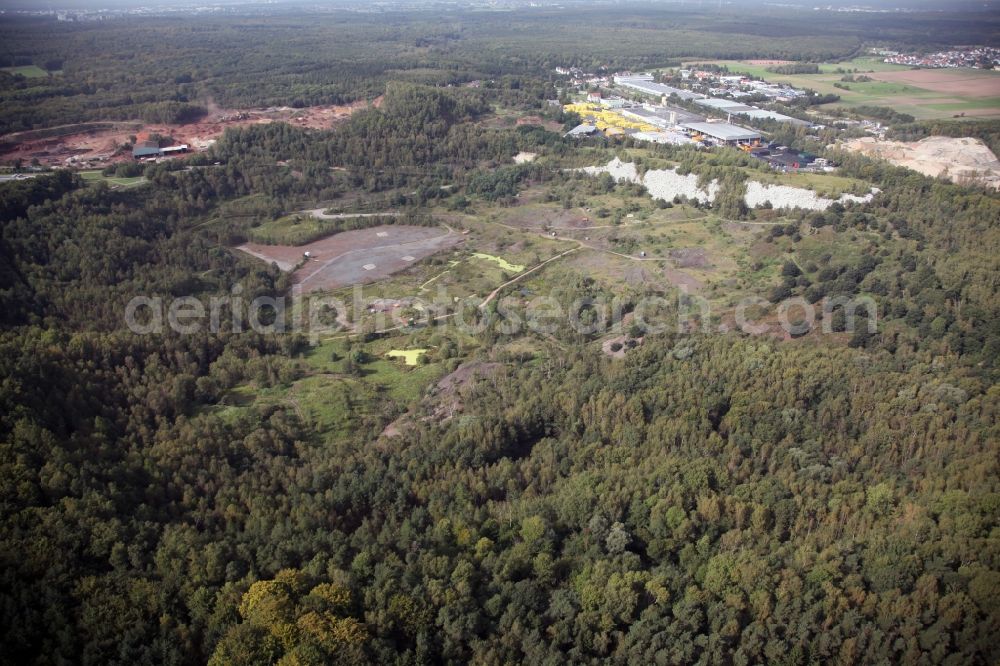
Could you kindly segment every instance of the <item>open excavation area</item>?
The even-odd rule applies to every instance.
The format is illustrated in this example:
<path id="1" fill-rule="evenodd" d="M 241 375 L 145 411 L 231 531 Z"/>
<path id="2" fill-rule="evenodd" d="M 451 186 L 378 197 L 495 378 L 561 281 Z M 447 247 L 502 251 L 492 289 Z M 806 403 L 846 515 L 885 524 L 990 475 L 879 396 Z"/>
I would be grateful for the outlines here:
<path id="1" fill-rule="evenodd" d="M 1000 162 L 991 150 L 979 139 L 940 137 L 934 136 L 912 143 L 892 141 L 880 141 L 870 137 L 856 139 L 845 143 L 844 148 L 870 156 L 884 159 L 896 165 L 909 168 L 922 174 L 934 177 L 943 176 L 958 184 L 980 184 L 1000 190 Z"/>
<path id="2" fill-rule="evenodd" d="M 174 145 L 187 144 L 195 152 L 208 149 L 227 128 L 284 121 L 294 126 L 313 129 L 325 129 L 347 118 L 354 112 L 367 106 L 368 102 L 361 101 L 350 104 L 307 107 L 299 109 L 288 107 L 274 107 L 259 109 L 223 109 L 212 105 L 207 115 L 195 122 L 180 124 L 146 123 L 139 121 L 89 122 L 14 133 L 0 137 L 0 163 L 29 162 L 36 160 L 42 166 L 97 165 L 133 160 L 127 146 L 135 141 L 157 136 L 167 139 Z M 372 103 L 376 106 L 381 102 L 380 97 Z"/>
<path id="3" fill-rule="evenodd" d="M 239 246 L 239 250 L 270 263 L 275 263 L 282 271 L 293 272 L 293 281 L 307 293 L 335 289 L 346 286 L 373 282 L 403 270 L 424 258 L 461 242 L 462 236 L 450 228 L 397 225 L 385 225 L 365 229 L 346 231 L 302 246 L 268 245 L 249 243 Z"/>

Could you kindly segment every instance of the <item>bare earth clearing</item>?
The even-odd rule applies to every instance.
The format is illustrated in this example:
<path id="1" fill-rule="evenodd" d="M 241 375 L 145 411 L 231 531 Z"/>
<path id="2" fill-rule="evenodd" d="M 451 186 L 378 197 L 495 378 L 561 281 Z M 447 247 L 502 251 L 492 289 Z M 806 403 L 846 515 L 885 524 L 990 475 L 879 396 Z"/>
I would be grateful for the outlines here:
<path id="1" fill-rule="evenodd" d="M 462 240 L 462 236 L 449 228 L 388 225 L 366 229 L 347 231 L 302 246 L 279 246 L 250 243 L 239 246 L 239 250 L 265 261 L 276 263 L 280 269 L 287 272 L 294 269 L 293 282 L 301 286 L 304 292 L 330 290 L 354 284 L 369 283 L 405 269 L 417 261 L 439 251 L 455 246 Z"/>
<path id="2" fill-rule="evenodd" d="M 891 141 L 879 141 L 871 137 L 865 137 L 844 143 L 844 147 L 849 150 L 884 159 L 896 165 L 909 168 L 932 177 L 945 176 L 957 183 L 977 183 L 1000 189 L 1000 162 L 990 149 L 978 139 L 970 138 L 929 137 L 918 142 L 910 143 Z"/>
<path id="3" fill-rule="evenodd" d="M 104 123 L 83 123 L 79 125 L 15 133 L 0 137 L 0 159 L 4 162 L 38 159 L 41 164 L 49 166 L 63 166 L 68 163 L 95 160 L 102 163 L 111 163 L 131 160 L 131 152 L 119 150 L 132 136 L 143 139 L 155 134 L 172 138 L 176 144 L 188 144 L 192 151 L 204 150 L 217 140 L 227 128 L 275 122 L 287 122 L 296 126 L 315 129 L 328 128 L 369 104 L 363 101 L 345 105 L 320 106 L 297 109 L 289 107 L 274 107 L 263 109 L 233 110 L 214 107 L 205 117 L 196 122 L 184 124 L 148 124 L 140 121 Z M 380 98 L 373 103 L 378 106 Z"/>

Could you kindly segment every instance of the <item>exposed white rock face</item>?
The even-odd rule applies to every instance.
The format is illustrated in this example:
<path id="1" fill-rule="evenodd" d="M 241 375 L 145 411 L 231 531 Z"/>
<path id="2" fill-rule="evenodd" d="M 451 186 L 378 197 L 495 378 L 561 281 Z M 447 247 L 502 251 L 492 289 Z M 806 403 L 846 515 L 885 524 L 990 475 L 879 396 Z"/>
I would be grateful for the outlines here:
<path id="1" fill-rule="evenodd" d="M 634 163 L 625 163 L 616 157 L 606 165 L 593 167 L 586 167 L 580 170 L 591 175 L 599 175 L 604 173 L 608 173 L 617 181 L 624 180 L 628 182 L 635 183 L 641 182 Z"/>
<path id="2" fill-rule="evenodd" d="M 679 195 L 705 202 L 712 202 L 718 190 L 718 184 L 714 180 L 705 191 L 698 187 L 698 176 L 693 174 L 681 175 L 674 170 L 650 170 L 646 172 L 644 178 L 639 176 L 634 163 L 625 163 L 616 157 L 605 166 L 587 167 L 580 170 L 593 176 L 608 172 L 615 180 L 644 184 L 652 197 L 669 201 Z"/>
<path id="3" fill-rule="evenodd" d="M 645 175 L 644 184 L 652 197 L 669 201 L 678 195 L 684 196 L 691 200 L 697 199 L 702 202 L 709 202 L 713 201 L 719 190 L 718 180 L 713 180 L 705 190 L 698 187 L 698 176 L 694 174 L 680 175 L 674 170 L 650 170 Z"/>
<path id="4" fill-rule="evenodd" d="M 747 181 L 745 200 L 747 205 L 752 208 L 761 206 L 766 202 L 770 202 L 774 208 L 797 208 L 820 211 L 825 210 L 835 202 L 846 203 L 852 202 L 863 203 L 870 202 L 877 191 L 875 187 L 869 194 L 862 196 L 843 194 L 837 199 L 821 197 L 811 190 L 781 185 L 763 184 L 756 181 Z"/>
<path id="5" fill-rule="evenodd" d="M 652 198 L 670 201 L 676 196 L 682 196 L 705 203 L 714 201 L 719 189 L 718 181 L 714 180 L 705 188 L 698 187 L 698 176 L 694 174 L 680 175 L 674 170 L 649 170 L 640 178 L 634 163 L 626 163 L 616 157 L 606 165 L 579 169 L 584 173 L 595 175 L 609 173 L 615 180 L 644 184 Z M 767 201 L 775 208 L 797 208 L 820 211 L 825 210 L 835 202 L 846 203 L 852 202 L 867 203 L 880 191 L 874 187 L 869 194 L 862 196 L 843 194 L 837 199 L 821 197 L 811 190 L 783 185 L 766 185 L 756 181 L 747 181 L 745 200 L 748 206 L 752 208 L 763 206 Z"/>

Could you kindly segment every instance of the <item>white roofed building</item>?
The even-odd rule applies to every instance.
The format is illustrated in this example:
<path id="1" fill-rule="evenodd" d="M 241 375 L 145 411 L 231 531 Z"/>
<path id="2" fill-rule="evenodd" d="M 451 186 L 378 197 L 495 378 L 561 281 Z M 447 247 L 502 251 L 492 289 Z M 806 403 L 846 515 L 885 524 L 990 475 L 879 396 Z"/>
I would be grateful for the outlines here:
<path id="1" fill-rule="evenodd" d="M 727 145 L 735 145 L 759 142 L 762 136 L 758 131 L 728 123 L 720 123 L 700 122 L 698 123 L 685 123 L 680 126 L 693 136 L 700 135 L 718 144 Z"/>

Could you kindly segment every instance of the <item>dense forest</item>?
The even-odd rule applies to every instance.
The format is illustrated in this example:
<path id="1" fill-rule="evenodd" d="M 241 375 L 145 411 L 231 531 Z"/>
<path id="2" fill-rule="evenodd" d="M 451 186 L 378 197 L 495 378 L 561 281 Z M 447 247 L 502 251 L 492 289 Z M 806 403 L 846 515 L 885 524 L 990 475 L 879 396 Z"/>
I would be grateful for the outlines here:
<path id="1" fill-rule="evenodd" d="M 479 363 L 491 372 L 458 391 L 458 407 L 433 389 L 408 402 L 359 381 L 375 334 L 350 341 L 352 374 L 332 372 L 325 400 L 341 409 L 334 427 L 324 427 L 292 404 L 239 402 L 241 396 L 290 386 L 311 372 L 307 340 L 295 333 L 130 333 L 122 318 L 131 296 L 213 296 L 240 284 L 248 297 L 286 294 L 289 275 L 231 250 L 262 222 L 317 201 L 340 203 L 351 193 L 384 200 L 418 218 L 424 206 L 443 200 L 450 209 L 511 204 L 530 181 L 555 190 L 641 188 L 565 174 L 560 168 L 607 160 L 619 150 L 600 139 L 581 146 L 537 125 L 499 127 L 486 122 L 499 105 L 534 114 L 554 92 L 548 77 L 515 72 L 550 68 L 562 40 L 578 34 L 583 18 L 558 29 L 505 16 L 469 24 L 377 24 L 356 17 L 342 22 L 373 44 L 373 55 L 332 67 L 345 43 L 308 51 L 328 27 L 255 20 L 203 23 L 199 56 L 129 26 L 66 26 L 64 38 L 42 48 L 2 23 L 17 56 L 65 57 L 65 77 L 83 60 L 104 61 L 89 92 L 47 92 L 21 106 L 3 98 L 4 123 L 30 125 L 29 107 L 48 123 L 91 99 L 102 112 L 162 101 L 157 95 L 117 98 L 123 85 L 158 85 L 150 73 L 157 64 L 195 99 L 208 90 L 226 104 L 332 101 L 385 93 L 384 102 L 325 132 L 276 123 L 229 130 L 209 153 L 143 167 L 148 185 L 116 190 L 63 171 L 0 185 L 0 664 L 427 664 L 431 663 L 996 664 L 1000 626 L 1000 196 L 832 150 L 843 175 L 882 190 L 871 204 L 808 212 L 749 211 L 733 197 L 756 163 L 740 151 L 653 147 L 641 169 L 666 161 L 725 186 L 714 215 L 769 225 L 759 241 L 786 259 L 767 299 L 868 295 L 878 304 L 879 326 L 785 341 L 731 332 L 656 333 L 618 360 L 568 330 L 533 336 L 522 349 L 491 328 L 455 341 L 438 333 L 449 371 Z M 846 18 L 819 41 L 801 23 L 750 24 L 746 39 L 730 40 L 737 26 L 722 22 L 705 52 L 776 55 L 808 43 L 818 58 L 851 52 L 858 19 Z M 617 64 L 645 62 L 657 48 L 639 16 L 614 19 L 628 53 Z M 425 67 L 455 68 L 456 76 L 498 74 L 494 86 L 470 90 L 427 85 Z M 795 263 L 806 241 L 822 230 L 852 252 Z M 87 39 L 107 33 L 138 57 L 117 63 Z M 567 299 L 596 295 L 597 282 L 584 278 L 557 285 Z M 605 58 L 612 46 L 589 43 L 568 59 Z M 510 157 L 523 149 L 543 155 L 535 164 L 513 165 Z M 673 29 L 697 42 L 707 24 Z M 282 47 L 311 55 L 281 64 Z M 555 33 L 543 50 L 534 35 L 547 28 Z M 216 59 L 238 38 L 248 49 Z M 390 439 L 385 428 L 403 418 L 407 426 Z M 536 45 L 529 57 L 505 43 Z M 158 30 L 180 30 L 172 19 L 161 19 Z M 387 73 L 405 62 L 413 77 Z"/>
<path id="2" fill-rule="evenodd" d="M 0 42 L 8 62 L 48 67 L 53 73 L 43 78 L 26 78 L 0 71 L 0 134 L 86 120 L 143 119 L 152 122 L 190 120 L 212 104 L 227 108 L 339 104 L 377 97 L 390 80 L 445 85 L 512 76 L 550 77 L 557 65 L 611 70 L 660 66 L 678 57 L 795 59 L 816 62 L 850 57 L 869 41 L 904 48 L 917 42 L 926 47 L 989 42 L 999 26 L 995 14 L 915 14 L 903 20 L 896 16 L 842 14 L 817 23 L 812 11 L 728 10 L 721 14 L 705 14 L 678 6 L 657 7 L 636 5 L 626 8 L 578 8 L 572 12 L 546 10 L 494 13 L 453 11 L 434 21 L 421 13 L 390 12 L 374 17 L 350 12 L 234 18 L 148 17 L 101 22 L 56 22 L 54 18 L 0 17 Z"/>

